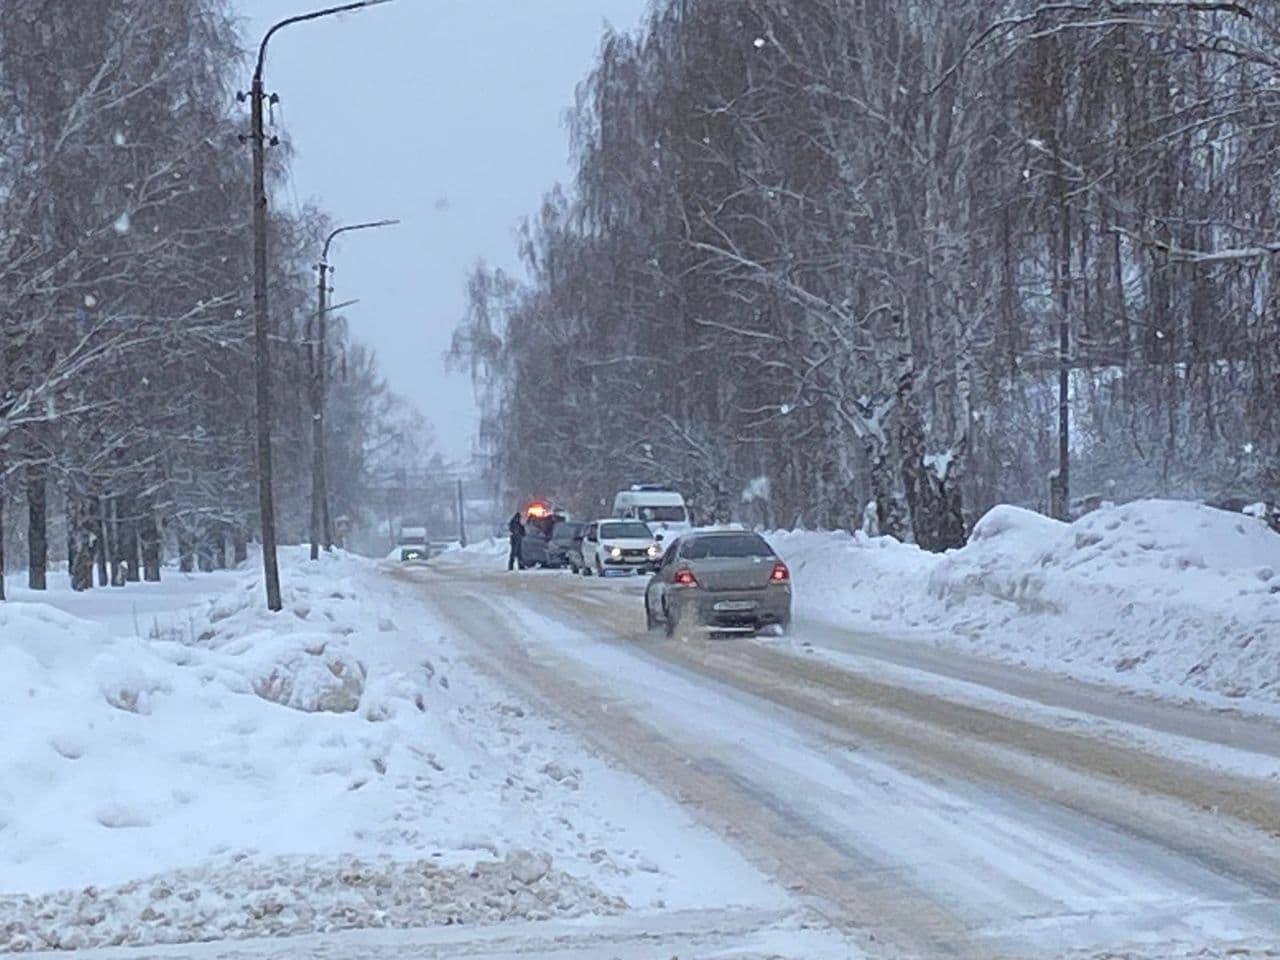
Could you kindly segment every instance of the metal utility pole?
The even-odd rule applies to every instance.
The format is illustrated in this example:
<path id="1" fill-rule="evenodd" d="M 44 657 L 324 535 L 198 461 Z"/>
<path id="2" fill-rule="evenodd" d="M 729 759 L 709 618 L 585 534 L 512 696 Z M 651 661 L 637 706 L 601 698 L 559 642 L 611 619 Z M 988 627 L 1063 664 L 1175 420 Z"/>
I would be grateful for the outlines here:
<path id="1" fill-rule="evenodd" d="M 328 262 L 330 246 L 336 237 L 347 232 L 377 228 L 399 224 L 399 220 L 388 219 L 344 226 L 333 230 L 326 238 L 318 268 L 318 303 L 315 335 L 310 345 L 311 369 L 312 439 L 313 449 L 310 542 L 310 559 L 318 559 L 322 540 L 326 551 L 332 549 L 334 537 L 328 502 L 326 446 L 324 420 L 327 360 L 327 275 L 332 269 Z"/>
<path id="2" fill-rule="evenodd" d="M 269 29 L 260 44 L 251 86 L 251 140 L 253 167 L 254 283 L 255 390 L 259 501 L 265 587 L 269 611 L 280 611 L 282 604 L 277 556 L 271 449 L 272 407 L 271 400 L 270 329 L 268 297 L 267 202 L 265 187 L 265 159 L 264 102 L 266 98 L 263 83 L 264 62 L 268 43 L 276 32 L 289 25 L 390 2 L 390 0 L 358 0 L 345 4 L 281 20 Z"/>
<path id="3" fill-rule="evenodd" d="M 267 201 L 265 193 L 265 155 L 263 67 L 266 45 L 277 24 L 262 42 L 251 88 L 251 143 L 253 167 L 254 287 L 254 313 L 256 436 L 261 536 L 267 609 L 275 612 L 283 608 L 277 559 L 271 450 L 271 398 L 270 329 L 268 308 L 267 261 Z"/>

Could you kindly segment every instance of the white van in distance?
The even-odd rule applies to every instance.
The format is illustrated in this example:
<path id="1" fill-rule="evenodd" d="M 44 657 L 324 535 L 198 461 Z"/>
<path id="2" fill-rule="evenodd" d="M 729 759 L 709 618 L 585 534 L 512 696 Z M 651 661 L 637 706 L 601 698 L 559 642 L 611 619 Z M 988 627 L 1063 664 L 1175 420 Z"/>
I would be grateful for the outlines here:
<path id="1" fill-rule="evenodd" d="M 646 524 L 658 539 L 667 540 L 693 529 L 693 524 L 683 497 L 680 493 L 665 485 L 653 484 L 634 484 L 616 494 L 612 513 L 617 518 L 638 520 Z"/>

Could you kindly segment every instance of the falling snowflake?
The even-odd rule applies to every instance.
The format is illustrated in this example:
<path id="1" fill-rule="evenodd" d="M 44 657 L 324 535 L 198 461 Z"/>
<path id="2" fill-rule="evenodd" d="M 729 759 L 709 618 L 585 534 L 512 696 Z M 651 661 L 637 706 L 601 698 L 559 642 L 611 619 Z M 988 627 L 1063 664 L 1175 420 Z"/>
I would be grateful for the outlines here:
<path id="1" fill-rule="evenodd" d="M 753 45 L 756 49 L 760 49 L 764 47 L 766 43 L 765 39 L 762 37 L 758 37 L 753 41 Z"/>
<path id="2" fill-rule="evenodd" d="M 113 225 L 115 232 L 122 235 L 129 233 L 131 228 L 131 218 L 129 212 L 125 211 L 117 218 Z"/>
<path id="3" fill-rule="evenodd" d="M 123 131 L 117 130 L 113 136 L 113 144 L 118 147 L 123 147 L 127 145 L 127 141 Z"/>
<path id="4" fill-rule="evenodd" d="M 784 403 L 779 406 L 779 410 L 782 415 L 787 415 L 791 412 L 793 408 L 791 404 L 787 403 Z"/>
<path id="5" fill-rule="evenodd" d="M 91 294 L 86 294 L 83 301 L 86 308 L 93 309 L 97 304 L 97 300 L 95 296 Z"/>

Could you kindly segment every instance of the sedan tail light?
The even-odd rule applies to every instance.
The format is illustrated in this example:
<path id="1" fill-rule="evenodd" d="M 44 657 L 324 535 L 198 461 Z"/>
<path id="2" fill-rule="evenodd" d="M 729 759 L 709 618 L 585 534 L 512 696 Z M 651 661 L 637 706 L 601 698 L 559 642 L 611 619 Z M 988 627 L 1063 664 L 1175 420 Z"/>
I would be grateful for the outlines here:
<path id="1" fill-rule="evenodd" d="M 680 569 L 675 572 L 672 583 L 676 587 L 695 587 L 699 585 L 691 570 L 687 569 Z"/>
<path id="2" fill-rule="evenodd" d="M 782 583 L 789 582 L 790 577 L 788 568 L 782 561 L 776 562 L 770 575 L 770 582 Z"/>

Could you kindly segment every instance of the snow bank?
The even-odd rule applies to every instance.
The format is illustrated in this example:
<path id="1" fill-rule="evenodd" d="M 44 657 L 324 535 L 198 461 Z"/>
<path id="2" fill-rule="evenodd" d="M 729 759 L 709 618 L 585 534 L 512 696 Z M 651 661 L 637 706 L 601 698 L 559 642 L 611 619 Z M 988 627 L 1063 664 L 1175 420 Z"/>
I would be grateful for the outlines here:
<path id="1" fill-rule="evenodd" d="M 850 537 L 842 534 L 781 534 L 774 541 L 797 571 L 797 606 L 802 613 L 837 622 L 875 622 L 879 630 L 926 629 L 937 642 L 1037 667 L 1136 686 L 1192 689 L 1221 696 L 1280 702 L 1280 537 L 1254 518 L 1186 502 L 1144 501 L 1098 510 L 1068 525 L 1016 507 L 998 506 L 980 520 L 964 548 L 936 557 L 887 538 Z"/>
<path id="2" fill-rule="evenodd" d="M 408 928 L 479 921 L 492 923 L 620 912 L 625 905 L 552 868 L 548 858 L 515 852 L 502 860 L 478 864 L 473 868 L 444 867 L 430 860 L 411 861 L 295 858 L 262 862 L 247 858 L 209 868 L 181 871 L 105 889 L 91 887 L 37 896 L 0 897 L 0 953 L 186 943 L 217 938 L 239 939 L 288 936 L 367 928 Z"/>
<path id="3" fill-rule="evenodd" d="M 769 541 L 791 567 L 796 613 L 840 623 L 877 623 L 882 630 L 925 625 L 920 604 L 927 595 L 928 574 L 941 557 L 888 537 L 872 537 L 863 533 L 789 531 L 766 534 Z"/>
<path id="4" fill-rule="evenodd" d="M 232 576 L 230 590 L 193 610 L 152 618 L 144 636 L 125 637 L 42 603 L 0 603 L 0 863 L 0 950 L 47 946 L 146 942 L 323 930 L 335 925 L 465 922 L 613 911 L 621 902 L 555 869 L 540 850 L 573 851 L 575 835 L 600 846 L 608 824 L 547 826 L 553 799 L 578 788 L 528 742 L 522 711 L 454 673 L 444 641 L 395 599 L 371 563 L 337 555 L 307 564 L 302 551 L 283 552 L 284 611 L 266 613 L 256 569 Z M 353 857 L 372 864 L 369 875 L 335 903 L 311 901 L 308 885 L 341 873 Z M 183 884 L 206 891 L 184 898 Z"/>
<path id="5" fill-rule="evenodd" d="M 455 544 L 445 551 L 445 555 L 451 555 L 456 559 L 463 558 L 472 559 L 489 558 L 498 559 L 505 562 L 509 554 L 510 548 L 509 538 L 490 537 L 486 539 L 470 543 L 465 547 Z"/>

